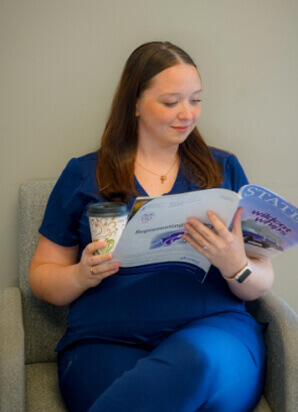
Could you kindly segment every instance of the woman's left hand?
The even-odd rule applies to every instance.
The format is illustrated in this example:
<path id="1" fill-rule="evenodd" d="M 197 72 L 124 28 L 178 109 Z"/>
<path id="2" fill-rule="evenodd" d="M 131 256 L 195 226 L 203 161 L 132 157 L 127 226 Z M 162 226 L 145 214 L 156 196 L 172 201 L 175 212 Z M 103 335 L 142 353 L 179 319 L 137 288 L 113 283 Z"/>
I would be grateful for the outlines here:
<path id="1" fill-rule="evenodd" d="M 209 219 L 215 230 L 212 230 L 196 219 L 191 217 L 185 225 L 185 229 L 189 232 L 183 235 L 184 239 L 199 252 L 205 256 L 212 264 L 218 268 L 223 276 L 228 277 L 232 277 L 246 265 L 247 261 L 247 257 L 245 251 L 242 233 L 241 222 L 241 216 L 243 209 L 239 208 L 235 214 L 232 225 L 232 229 L 230 232 L 222 221 L 218 218 L 214 212 L 210 211 L 207 214 Z"/>

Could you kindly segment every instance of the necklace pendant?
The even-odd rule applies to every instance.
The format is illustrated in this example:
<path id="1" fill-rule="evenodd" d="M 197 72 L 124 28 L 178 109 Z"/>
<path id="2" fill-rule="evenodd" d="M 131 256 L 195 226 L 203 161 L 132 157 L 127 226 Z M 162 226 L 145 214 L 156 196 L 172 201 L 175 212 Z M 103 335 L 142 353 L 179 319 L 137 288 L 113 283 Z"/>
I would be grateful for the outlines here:
<path id="1" fill-rule="evenodd" d="M 161 175 L 160 178 L 162 185 L 164 183 L 166 179 L 166 175 Z"/>

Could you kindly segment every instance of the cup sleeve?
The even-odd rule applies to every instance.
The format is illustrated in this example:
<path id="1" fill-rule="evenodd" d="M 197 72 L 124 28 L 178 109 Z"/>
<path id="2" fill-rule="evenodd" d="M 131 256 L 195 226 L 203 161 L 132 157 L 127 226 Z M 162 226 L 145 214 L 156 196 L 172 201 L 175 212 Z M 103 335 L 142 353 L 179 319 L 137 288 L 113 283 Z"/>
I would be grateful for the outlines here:
<path id="1" fill-rule="evenodd" d="M 55 243 L 56 243 L 62 246 L 74 246 L 78 244 L 78 226 L 80 217 L 83 209 L 82 196 L 80 196 L 83 179 L 78 159 L 75 158 L 70 160 L 57 181 L 49 197 L 42 222 L 42 223 L 39 229 L 39 233 Z"/>

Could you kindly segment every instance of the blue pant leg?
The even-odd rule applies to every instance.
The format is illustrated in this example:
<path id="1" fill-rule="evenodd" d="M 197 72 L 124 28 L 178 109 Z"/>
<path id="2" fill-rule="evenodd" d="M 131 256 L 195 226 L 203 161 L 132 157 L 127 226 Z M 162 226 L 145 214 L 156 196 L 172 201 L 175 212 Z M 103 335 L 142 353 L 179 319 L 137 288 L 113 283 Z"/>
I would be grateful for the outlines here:
<path id="1" fill-rule="evenodd" d="M 83 412 L 87 411 L 96 399 L 119 377 L 126 371 L 134 367 L 137 361 L 141 358 L 148 355 L 147 351 L 133 346 L 129 346 L 111 343 L 105 343 L 87 340 L 79 343 L 65 350 L 58 355 L 58 369 L 60 390 L 66 405 L 69 412 Z"/>
<path id="2" fill-rule="evenodd" d="M 257 402 L 262 392 L 264 377 L 265 348 L 261 333 L 250 324 L 246 325 L 238 319 L 228 316 L 214 316 L 193 322 L 167 338 L 152 351 L 150 355 L 139 360 L 134 368 L 125 373 L 110 386 L 97 400 L 91 407 L 90 412 L 192 412 L 199 411 L 222 412 L 249 412 Z M 239 330 L 244 332 L 244 341 L 239 334 Z"/>

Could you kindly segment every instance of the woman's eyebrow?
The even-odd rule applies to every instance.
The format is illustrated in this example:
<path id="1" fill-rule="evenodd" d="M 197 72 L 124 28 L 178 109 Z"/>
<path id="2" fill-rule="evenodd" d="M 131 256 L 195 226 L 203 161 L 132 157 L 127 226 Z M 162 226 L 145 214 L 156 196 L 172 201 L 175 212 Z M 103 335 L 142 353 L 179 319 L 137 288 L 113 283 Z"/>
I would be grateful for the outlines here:
<path id="1" fill-rule="evenodd" d="M 165 93 L 160 95 L 159 96 L 159 97 L 174 96 L 179 96 L 182 94 L 180 93 Z M 194 94 L 202 92 L 202 89 L 200 89 L 196 91 L 191 94 Z"/>

